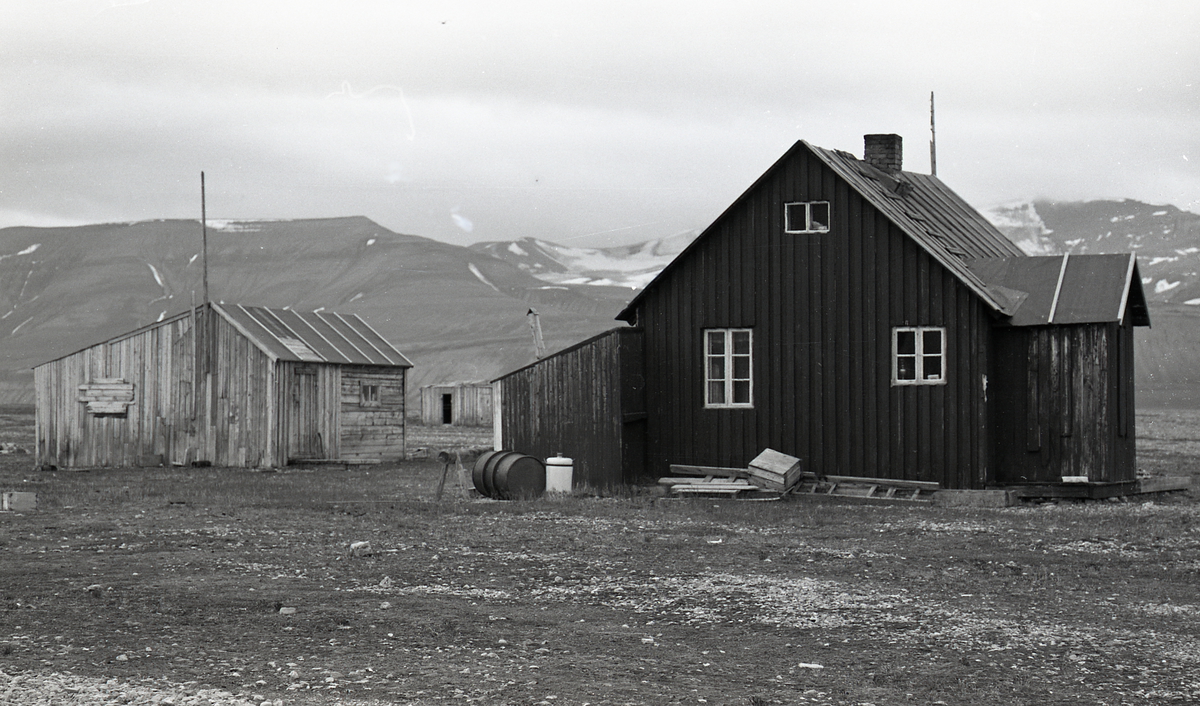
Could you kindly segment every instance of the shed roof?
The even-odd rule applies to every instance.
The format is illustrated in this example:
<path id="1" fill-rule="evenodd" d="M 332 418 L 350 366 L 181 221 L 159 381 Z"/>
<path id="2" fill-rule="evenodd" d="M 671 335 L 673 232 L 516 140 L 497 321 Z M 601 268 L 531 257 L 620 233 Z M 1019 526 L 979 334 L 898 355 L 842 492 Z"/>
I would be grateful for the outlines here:
<path id="1" fill-rule="evenodd" d="M 1025 326 L 1111 322 L 1123 323 L 1128 314 L 1134 326 L 1150 326 L 1148 310 L 1135 255 L 1130 253 L 998 258 L 968 260 L 967 264 L 981 279 L 1012 291 L 1019 303 L 1008 323 L 1014 326 Z"/>
<path id="2" fill-rule="evenodd" d="M 288 309 L 212 304 L 213 308 L 228 320 L 268 355 L 280 360 L 345 364 L 412 367 L 412 363 L 390 343 L 358 316 L 319 311 L 304 313 Z"/>
<path id="3" fill-rule="evenodd" d="M 675 263 L 680 261 L 767 178 L 800 150 L 807 150 L 825 164 L 866 200 L 988 304 L 994 310 L 1002 314 L 1011 314 L 1016 304 L 1005 290 L 982 279 L 965 264 L 965 258 L 1019 257 L 1024 253 L 936 176 L 905 172 L 886 173 L 846 152 L 818 147 L 801 140 L 796 143 L 688 247 L 632 299 L 616 318 L 631 321 L 636 306 L 645 294 L 659 282 Z"/>

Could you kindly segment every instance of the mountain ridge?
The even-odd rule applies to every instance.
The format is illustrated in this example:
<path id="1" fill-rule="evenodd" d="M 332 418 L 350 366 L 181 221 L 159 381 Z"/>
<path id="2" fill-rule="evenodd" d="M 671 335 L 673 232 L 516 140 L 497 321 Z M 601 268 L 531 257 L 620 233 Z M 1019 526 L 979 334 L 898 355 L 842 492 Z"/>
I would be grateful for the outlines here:
<path id="1" fill-rule="evenodd" d="M 539 312 L 548 350 L 554 352 L 621 324 L 613 319 L 633 295 L 696 237 L 698 230 L 610 248 L 578 248 L 535 238 L 457 246 L 415 235 L 395 233 L 362 216 L 319 219 L 209 221 L 209 288 L 213 301 L 359 314 L 416 363 L 409 381 L 410 401 L 421 385 L 452 380 L 488 380 L 534 361 L 534 349 L 526 314 L 531 307 Z M 0 229 L 0 403 L 32 402 L 32 367 L 185 310 L 202 296 L 201 224 L 197 220 L 167 219 L 58 228 L 20 227 Z M 1137 330 L 1137 385 L 1139 399 L 1152 406 L 1200 406 L 1200 216 L 1172 207 L 1129 201 L 1013 203 L 984 211 L 999 229 L 1030 254 L 1136 251 L 1154 327 Z"/>

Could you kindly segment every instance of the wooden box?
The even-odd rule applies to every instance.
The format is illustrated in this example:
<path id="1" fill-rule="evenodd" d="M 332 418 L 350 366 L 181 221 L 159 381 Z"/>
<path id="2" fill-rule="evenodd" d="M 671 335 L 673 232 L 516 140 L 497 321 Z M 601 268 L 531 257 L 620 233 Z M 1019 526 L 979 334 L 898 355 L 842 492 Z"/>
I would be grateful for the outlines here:
<path id="1" fill-rule="evenodd" d="M 748 470 L 749 474 L 754 481 L 770 489 L 784 491 L 789 489 L 798 483 L 801 475 L 800 459 L 770 449 L 766 449 L 749 463 Z"/>

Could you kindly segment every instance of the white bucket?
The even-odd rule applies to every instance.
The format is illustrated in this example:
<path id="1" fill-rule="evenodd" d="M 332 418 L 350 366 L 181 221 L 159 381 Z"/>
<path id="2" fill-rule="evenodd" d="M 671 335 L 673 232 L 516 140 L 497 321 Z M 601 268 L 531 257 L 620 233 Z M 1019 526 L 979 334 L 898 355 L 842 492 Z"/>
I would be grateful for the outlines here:
<path id="1" fill-rule="evenodd" d="M 546 493 L 570 493 L 572 489 L 573 465 L 573 459 L 564 457 L 560 454 L 546 460 Z"/>

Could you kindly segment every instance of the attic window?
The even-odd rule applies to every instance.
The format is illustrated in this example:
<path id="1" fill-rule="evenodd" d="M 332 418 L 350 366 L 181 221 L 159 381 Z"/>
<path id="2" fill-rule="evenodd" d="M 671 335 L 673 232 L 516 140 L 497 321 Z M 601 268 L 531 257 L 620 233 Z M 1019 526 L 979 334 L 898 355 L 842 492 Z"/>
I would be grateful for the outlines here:
<path id="1" fill-rule="evenodd" d="M 785 204 L 785 232 L 790 234 L 811 233 L 822 233 L 830 231 L 830 204 L 826 200 L 816 202 L 797 202 Z"/>

